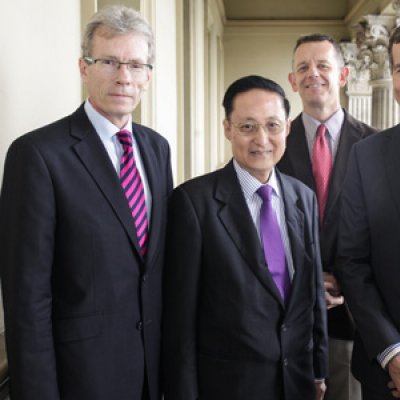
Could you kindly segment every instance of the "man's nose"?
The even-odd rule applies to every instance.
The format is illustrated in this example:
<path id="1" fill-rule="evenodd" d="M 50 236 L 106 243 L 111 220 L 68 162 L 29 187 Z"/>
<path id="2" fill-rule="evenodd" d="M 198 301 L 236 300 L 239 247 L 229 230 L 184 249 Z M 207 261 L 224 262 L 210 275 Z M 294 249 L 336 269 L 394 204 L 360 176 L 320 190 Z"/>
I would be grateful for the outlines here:
<path id="1" fill-rule="evenodd" d="M 117 70 L 117 82 L 120 84 L 128 84 L 130 83 L 132 79 L 132 75 L 129 69 L 128 70 L 128 65 L 124 64 L 120 64 L 118 69 Z"/>
<path id="2" fill-rule="evenodd" d="M 259 144 L 264 144 L 268 142 L 269 140 L 269 134 L 268 130 L 266 126 L 260 124 L 260 125 L 257 126 L 257 130 L 254 137 L 255 142 Z"/>
<path id="3" fill-rule="evenodd" d="M 314 77 L 319 76 L 319 71 L 317 65 L 313 64 L 310 64 L 309 68 L 308 73 L 309 76 Z"/>

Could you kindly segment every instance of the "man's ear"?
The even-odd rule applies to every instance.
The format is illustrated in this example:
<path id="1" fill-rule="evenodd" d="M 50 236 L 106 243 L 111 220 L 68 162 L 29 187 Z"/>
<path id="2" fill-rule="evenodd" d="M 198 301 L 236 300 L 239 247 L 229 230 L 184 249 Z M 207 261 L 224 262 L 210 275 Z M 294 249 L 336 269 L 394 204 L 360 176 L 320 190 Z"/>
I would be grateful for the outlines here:
<path id="1" fill-rule="evenodd" d="M 288 80 L 291 85 L 293 91 L 296 92 L 297 92 L 298 89 L 297 86 L 294 72 L 290 72 L 288 75 Z"/>
<path id="2" fill-rule="evenodd" d="M 225 118 L 223 122 L 224 130 L 225 137 L 230 141 L 232 137 L 232 131 L 230 122 Z"/>
<path id="3" fill-rule="evenodd" d="M 287 128 L 286 137 L 289 135 L 292 122 L 293 121 L 289 118 L 288 117 L 287 124 Z"/>
<path id="4" fill-rule="evenodd" d="M 347 81 L 350 71 L 348 67 L 346 66 L 345 66 L 340 69 L 339 82 L 340 87 L 344 87 Z"/>
<path id="5" fill-rule="evenodd" d="M 88 64 L 83 60 L 85 59 L 81 58 L 79 60 L 79 68 L 81 77 L 83 81 L 86 81 L 87 79 L 87 72 Z"/>

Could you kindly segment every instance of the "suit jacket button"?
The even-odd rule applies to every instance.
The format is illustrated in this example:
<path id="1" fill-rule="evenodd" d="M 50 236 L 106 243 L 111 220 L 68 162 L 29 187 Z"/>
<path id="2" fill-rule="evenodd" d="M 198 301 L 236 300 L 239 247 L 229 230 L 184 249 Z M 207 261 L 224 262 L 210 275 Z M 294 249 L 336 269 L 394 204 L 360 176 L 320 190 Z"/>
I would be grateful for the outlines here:
<path id="1" fill-rule="evenodd" d="M 143 283 L 145 283 L 147 278 L 146 274 L 145 276 L 144 274 L 141 279 Z"/>
<path id="2" fill-rule="evenodd" d="M 143 329 L 143 323 L 142 321 L 138 321 L 136 325 L 136 329 L 140 331 Z"/>
<path id="3" fill-rule="evenodd" d="M 287 330 L 287 328 L 285 324 L 282 324 L 281 328 L 282 332 L 286 332 Z"/>
<path id="4" fill-rule="evenodd" d="M 284 358 L 283 361 L 283 366 L 286 367 L 288 366 L 288 362 L 287 358 Z"/>

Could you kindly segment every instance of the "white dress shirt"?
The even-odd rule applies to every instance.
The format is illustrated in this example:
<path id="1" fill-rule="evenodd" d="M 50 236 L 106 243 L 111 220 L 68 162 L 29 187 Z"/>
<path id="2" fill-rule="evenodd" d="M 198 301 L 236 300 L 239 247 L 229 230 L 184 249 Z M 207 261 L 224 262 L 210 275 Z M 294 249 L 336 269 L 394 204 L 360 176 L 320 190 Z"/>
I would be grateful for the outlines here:
<path id="1" fill-rule="evenodd" d="M 233 164 L 243 193 L 252 218 L 258 234 L 261 245 L 262 245 L 262 241 L 260 233 L 260 211 L 262 203 L 261 197 L 256 193 L 259 187 L 263 186 L 259 181 L 246 170 L 239 165 L 236 160 L 233 160 Z M 293 262 L 290 243 L 287 231 L 285 216 L 284 203 L 281 194 L 280 186 L 276 176 L 275 170 L 273 169 L 270 177 L 268 183 L 273 188 L 272 195 L 272 207 L 275 211 L 284 246 L 290 279 L 292 280 L 295 272 Z"/>
<path id="2" fill-rule="evenodd" d="M 90 121 L 94 127 L 102 142 L 119 177 L 120 169 L 120 161 L 123 154 L 123 149 L 116 135 L 121 129 L 114 125 L 97 111 L 93 107 L 88 99 L 83 106 Z M 144 168 L 143 163 L 137 144 L 135 137 L 132 133 L 132 117 L 130 116 L 126 126 L 122 128 L 130 132 L 132 136 L 133 151 L 136 164 L 143 184 L 146 204 L 148 222 L 150 227 L 150 221 L 152 202 L 152 197 L 146 173 Z"/>
<path id="3" fill-rule="evenodd" d="M 332 159 L 334 160 L 336 155 L 339 143 L 341 131 L 344 120 L 344 112 L 342 108 L 339 108 L 327 121 L 321 122 L 312 117 L 304 112 L 302 114 L 302 120 L 304 125 L 307 142 L 310 155 L 312 154 L 312 150 L 316 137 L 317 130 L 320 124 L 322 123 L 326 126 L 328 135 L 327 133 L 328 144 L 332 155 Z"/>

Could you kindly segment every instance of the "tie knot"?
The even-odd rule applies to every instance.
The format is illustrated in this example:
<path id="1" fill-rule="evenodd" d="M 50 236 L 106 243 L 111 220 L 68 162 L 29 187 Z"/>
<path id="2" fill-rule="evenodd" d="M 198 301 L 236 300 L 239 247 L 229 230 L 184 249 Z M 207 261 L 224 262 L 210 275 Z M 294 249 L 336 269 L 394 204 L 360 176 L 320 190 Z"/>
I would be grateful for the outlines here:
<path id="1" fill-rule="evenodd" d="M 132 141 L 131 134 L 128 130 L 121 130 L 116 134 L 118 138 L 119 141 L 123 147 L 132 145 Z"/>
<path id="2" fill-rule="evenodd" d="M 266 184 L 267 185 L 260 186 L 258 190 L 257 191 L 258 195 L 262 198 L 263 201 L 271 201 L 272 193 L 272 188 L 270 185 Z"/>
<path id="3" fill-rule="evenodd" d="M 320 136 L 325 137 L 326 130 L 327 130 L 325 125 L 324 124 L 320 124 L 317 130 L 317 138 L 318 137 L 322 137 Z"/>

